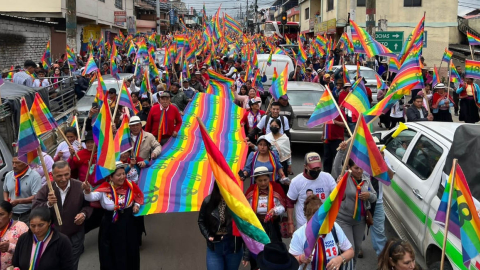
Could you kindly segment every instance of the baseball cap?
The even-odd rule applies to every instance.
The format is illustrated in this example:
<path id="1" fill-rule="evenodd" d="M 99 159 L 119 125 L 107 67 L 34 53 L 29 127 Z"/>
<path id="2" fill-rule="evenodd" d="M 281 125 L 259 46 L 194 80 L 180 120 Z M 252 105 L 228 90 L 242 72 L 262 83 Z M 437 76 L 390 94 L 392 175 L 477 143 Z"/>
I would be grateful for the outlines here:
<path id="1" fill-rule="evenodd" d="M 319 154 L 315 152 L 310 152 L 305 155 L 305 165 L 306 165 L 311 169 L 320 167 L 320 168 L 322 167 L 321 158 Z"/>
<path id="2" fill-rule="evenodd" d="M 249 106 L 252 106 L 253 104 L 257 104 L 261 102 L 262 101 L 259 101 L 254 98 L 252 99 L 250 99 L 249 102 Z"/>
<path id="3" fill-rule="evenodd" d="M 160 93 L 159 98 L 165 97 L 169 97 L 170 99 L 171 96 L 169 92 L 167 91 L 162 91 L 164 92 Z"/>
<path id="4" fill-rule="evenodd" d="M 329 75 L 328 73 L 324 75 L 325 80 L 326 78 L 330 78 L 330 73 Z"/>

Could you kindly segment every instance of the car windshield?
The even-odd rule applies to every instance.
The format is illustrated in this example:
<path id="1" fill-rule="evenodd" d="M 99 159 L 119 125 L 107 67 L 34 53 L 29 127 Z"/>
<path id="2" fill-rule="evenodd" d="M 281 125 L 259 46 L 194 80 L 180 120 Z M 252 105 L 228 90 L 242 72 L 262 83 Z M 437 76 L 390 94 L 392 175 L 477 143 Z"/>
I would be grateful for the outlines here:
<path id="1" fill-rule="evenodd" d="M 96 81 L 92 83 L 92 84 L 88 89 L 86 93 L 87 96 L 95 96 L 97 92 L 97 88 L 98 82 Z M 107 90 L 111 88 L 115 88 L 117 90 L 117 94 L 119 91 L 119 86 L 117 86 L 121 84 L 121 82 L 118 82 L 118 84 L 114 81 L 104 81 L 104 82 L 106 86 Z"/>
<path id="2" fill-rule="evenodd" d="M 265 26 L 265 31 L 273 31 L 275 32 L 276 30 L 274 25 L 272 24 L 274 23 L 267 23 Z"/>
<path id="3" fill-rule="evenodd" d="M 288 96 L 290 105 L 295 106 L 316 106 L 323 92 L 322 91 L 304 90 L 295 90 L 297 91 L 292 91 L 288 92 Z"/>
<path id="4" fill-rule="evenodd" d="M 368 80 L 376 80 L 375 73 L 375 71 L 373 70 L 360 70 L 360 72 L 361 76 Z M 356 70 L 350 70 L 348 71 L 350 79 L 353 80 L 356 76 L 357 74 Z"/>

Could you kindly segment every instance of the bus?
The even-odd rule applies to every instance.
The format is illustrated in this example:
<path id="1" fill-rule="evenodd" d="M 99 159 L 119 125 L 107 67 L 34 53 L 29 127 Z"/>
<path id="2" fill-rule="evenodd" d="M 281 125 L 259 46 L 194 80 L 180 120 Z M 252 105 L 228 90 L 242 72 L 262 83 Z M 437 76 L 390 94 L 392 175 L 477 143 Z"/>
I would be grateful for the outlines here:
<path id="1" fill-rule="evenodd" d="M 272 36 L 276 33 L 279 36 L 283 38 L 283 34 L 291 40 L 296 40 L 298 35 L 300 31 L 300 26 L 298 22 L 287 22 L 287 24 L 286 25 L 282 25 L 280 21 L 267 21 L 265 22 L 265 26 L 264 35 L 267 37 Z"/>

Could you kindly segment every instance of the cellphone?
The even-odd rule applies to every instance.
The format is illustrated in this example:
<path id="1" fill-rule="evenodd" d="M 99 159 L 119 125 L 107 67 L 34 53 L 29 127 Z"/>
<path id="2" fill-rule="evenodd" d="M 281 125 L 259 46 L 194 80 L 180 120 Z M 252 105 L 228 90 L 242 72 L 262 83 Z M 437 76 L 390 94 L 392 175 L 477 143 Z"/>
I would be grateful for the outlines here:
<path id="1" fill-rule="evenodd" d="M 221 241 L 222 239 L 222 235 L 215 235 L 213 241 L 211 242 L 216 243 L 217 243 Z"/>
<path id="2" fill-rule="evenodd" d="M 98 108 L 98 103 L 97 102 L 93 102 L 92 104 L 92 108 Z"/>
<path id="3" fill-rule="evenodd" d="M 242 170 L 239 170 L 238 174 L 240 178 L 245 178 L 245 176 Z"/>

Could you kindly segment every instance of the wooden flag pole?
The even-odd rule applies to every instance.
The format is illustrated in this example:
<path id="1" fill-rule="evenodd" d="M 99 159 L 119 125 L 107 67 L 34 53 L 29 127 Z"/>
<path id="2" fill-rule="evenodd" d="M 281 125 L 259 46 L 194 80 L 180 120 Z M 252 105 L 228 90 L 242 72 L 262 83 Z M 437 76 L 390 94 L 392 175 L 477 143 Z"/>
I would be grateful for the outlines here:
<path id="1" fill-rule="evenodd" d="M 332 98 L 332 100 L 336 107 L 343 121 L 350 136 L 352 137 L 352 133 L 345 118 L 344 117 L 340 108 L 337 103 L 333 97 L 333 96 L 327 84 L 326 87 L 325 87 Z"/>
<path id="2" fill-rule="evenodd" d="M 353 141 L 351 141 L 349 146 L 346 157 L 345 158 L 341 173 L 339 174 L 342 175 L 345 173 L 346 167 L 348 165 L 348 161 L 350 157 L 351 152 L 353 145 Z M 363 116 L 364 115 L 360 114 L 359 118 L 357 121 L 357 123 L 355 129 L 351 138 L 353 138 L 356 136 L 358 128 L 360 124 L 363 117 Z"/>
<path id="3" fill-rule="evenodd" d="M 451 208 L 452 197 L 454 186 L 455 177 L 456 171 L 456 166 L 458 161 L 457 159 L 453 159 L 453 163 L 452 180 L 449 193 L 447 210 L 446 214 L 445 225 L 445 235 L 443 241 L 443 245 L 441 259 L 440 270 L 443 270 L 444 268 L 445 256 L 447 240 L 448 240 L 448 233 L 449 223 Z M 445 185 L 446 186 L 447 182 Z"/>
<path id="4" fill-rule="evenodd" d="M 450 85 L 451 75 L 451 71 L 452 59 L 450 59 L 448 69 L 448 73 L 447 90 L 447 96 L 448 106 L 450 103 L 450 99 L 449 101 L 450 93 Z"/>
<path id="5" fill-rule="evenodd" d="M 120 93 L 118 93 L 116 102 L 112 118 L 113 122 L 114 125 L 115 122 L 115 117 L 118 109 L 120 97 L 121 95 L 121 88 L 119 92 Z M 108 105 L 106 106 L 110 107 L 109 104 L 104 104 L 102 105 Z"/>
<path id="6" fill-rule="evenodd" d="M 474 53 L 473 52 L 472 47 L 469 43 L 469 47 L 471 52 L 472 60 L 474 60 Z"/>
<path id="7" fill-rule="evenodd" d="M 69 147 L 73 147 L 66 137 L 66 136 L 62 130 L 61 128 L 57 128 L 57 129 L 60 133 Z M 77 154 L 76 151 L 74 155 L 78 158 L 76 159 L 80 160 L 80 158 Z"/>
<path id="8" fill-rule="evenodd" d="M 48 170 L 46 166 L 42 150 L 40 144 L 37 148 L 37 152 L 40 159 L 41 163 L 44 173 L 49 190 L 49 192 L 54 192 L 53 188 L 48 171 Z M 62 221 L 57 203 L 56 203 L 53 205 L 57 219 L 59 226 L 63 225 L 62 224 Z"/>
<path id="9" fill-rule="evenodd" d="M 76 121 L 77 119 L 76 123 L 77 122 L 76 126 L 77 136 L 78 136 L 77 139 L 80 144 L 81 147 L 81 137 L 79 127 L 78 116 L 75 116 Z"/>

